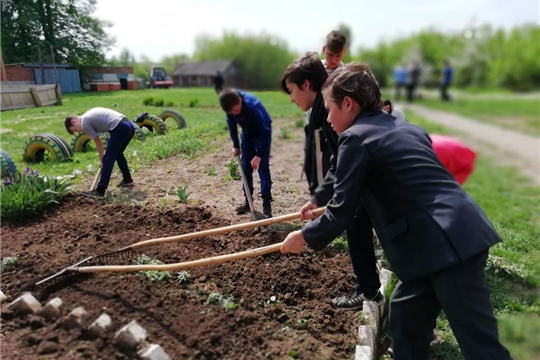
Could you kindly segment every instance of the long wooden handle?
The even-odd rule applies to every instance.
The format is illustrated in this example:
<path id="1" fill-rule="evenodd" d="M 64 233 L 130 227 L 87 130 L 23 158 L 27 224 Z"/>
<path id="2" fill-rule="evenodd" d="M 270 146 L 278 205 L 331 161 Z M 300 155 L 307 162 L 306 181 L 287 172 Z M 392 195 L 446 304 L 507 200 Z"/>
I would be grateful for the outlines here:
<path id="1" fill-rule="evenodd" d="M 147 271 L 172 271 L 198 267 L 222 263 L 259 256 L 279 251 L 283 242 L 270 245 L 269 246 L 261 247 L 240 252 L 185 262 L 162 265 L 137 265 L 115 266 L 91 266 L 75 268 L 77 267 L 68 268 L 67 270 L 85 273 L 108 272 L 124 272 Z"/>
<path id="2" fill-rule="evenodd" d="M 228 226 L 215 229 L 201 231 L 175 236 L 147 240 L 136 243 L 126 247 L 127 248 L 133 249 L 147 246 L 172 242 L 176 242 L 220 234 L 228 232 L 249 229 L 273 224 L 291 220 L 300 219 L 301 217 L 300 212 L 262 220 Z M 319 216 L 325 211 L 326 207 L 313 209 L 313 213 L 315 216 Z"/>
<path id="3" fill-rule="evenodd" d="M 239 165 L 239 167 L 244 187 L 245 194 L 250 210 L 252 216 L 252 220 L 256 220 L 256 217 L 253 202 L 252 196 L 249 187 L 245 173 L 243 169 L 241 159 L 239 155 L 237 155 L 236 158 Z"/>
<path id="4" fill-rule="evenodd" d="M 101 172 L 101 167 L 99 167 L 99 168 L 94 179 L 90 189 L 90 191 L 94 190 L 99 178 L 100 178 Z"/>

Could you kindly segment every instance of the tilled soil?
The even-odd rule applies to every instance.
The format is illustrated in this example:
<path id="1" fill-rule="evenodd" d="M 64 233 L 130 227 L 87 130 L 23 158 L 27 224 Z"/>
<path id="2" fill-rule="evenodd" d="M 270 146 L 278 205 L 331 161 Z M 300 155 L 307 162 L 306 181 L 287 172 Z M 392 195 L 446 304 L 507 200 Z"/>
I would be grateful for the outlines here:
<path id="1" fill-rule="evenodd" d="M 105 273 L 75 277 L 47 287 L 33 287 L 34 282 L 84 258 L 119 248 L 143 240 L 186 233 L 229 225 L 231 220 L 220 217 L 212 206 L 201 207 L 174 205 L 164 210 L 151 206 L 101 202 L 71 194 L 61 205 L 49 210 L 41 218 L 18 224 L 2 226 L 2 257 L 18 255 L 19 265 L 2 273 L 2 289 L 11 300 L 28 289 L 44 304 L 55 296 L 63 299 L 62 314 L 66 314 L 77 306 L 83 306 L 88 313 L 83 326 L 89 326 L 103 311 L 111 316 L 114 324 L 105 337 L 91 341 L 81 329 L 66 331 L 36 316 L 21 316 L 6 308 L 7 301 L 2 304 L 2 357 L 8 359 L 134 359 L 135 354 L 117 348 L 112 340 L 114 332 L 134 319 L 148 331 L 148 342 L 160 344 L 173 359 L 286 359 L 291 356 L 303 359 L 349 359 L 354 351 L 356 329 L 360 321 L 358 313 L 334 311 L 330 303 L 331 297 L 343 294 L 353 282 L 347 254 L 330 249 L 318 254 L 308 250 L 299 255 L 275 254 L 190 270 L 191 278 L 187 284 L 179 284 L 174 273 L 171 281 L 153 283 L 140 273 Z M 249 230 L 141 249 L 150 257 L 171 263 L 236 252 L 282 241 L 292 226 L 280 224 L 260 229 Z M 231 298 L 239 307 L 234 310 L 226 310 L 222 305 L 206 304 L 210 293 L 218 293 Z"/>

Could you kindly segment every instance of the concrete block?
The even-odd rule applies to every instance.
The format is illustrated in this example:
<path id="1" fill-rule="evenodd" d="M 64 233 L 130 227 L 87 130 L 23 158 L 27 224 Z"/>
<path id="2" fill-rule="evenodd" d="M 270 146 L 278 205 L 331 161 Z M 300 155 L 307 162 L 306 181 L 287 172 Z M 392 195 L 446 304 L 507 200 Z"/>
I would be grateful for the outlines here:
<path id="1" fill-rule="evenodd" d="M 156 344 L 150 344 L 139 351 L 138 354 L 141 360 L 170 360 L 170 358 L 165 352 L 161 346 Z"/>
<path id="2" fill-rule="evenodd" d="M 365 301 L 363 304 L 363 308 L 362 312 L 366 323 L 367 324 L 374 327 L 376 331 L 377 334 L 380 328 L 380 318 L 379 307 L 376 302 L 372 301 Z"/>
<path id="3" fill-rule="evenodd" d="M 98 337 L 104 334 L 109 327 L 111 326 L 112 322 L 110 316 L 104 313 L 105 314 L 100 315 L 88 328 L 87 330 L 89 335 L 93 337 Z"/>
<path id="4" fill-rule="evenodd" d="M 393 273 L 390 271 L 386 269 L 381 269 L 379 274 L 381 286 L 380 288 L 380 292 L 385 295 L 386 289 L 391 278 Z"/>
<path id="5" fill-rule="evenodd" d="M 42 307 L 39 301 L 30 293 L 26 293 L 21 296 L 12 302 L 12 303 L 7 306 L 21 313 L 26 314 L 35 314 L 40 311 Z"/>
<path id="6" fill-rule="evenodd" d="M 357 344 L 355 353 L 354 360 L 374 360 L 374 356 L 373 351 L 369 346 L 364 346 L 358 345 Z"/>
<path id="7" fill-rule="evenodd" d="M 82 325 L 83 319 L 87 314 L 84 308 L 82 307 L 77 307 L 68 314 L 62 321 L 60 325 L 66 329 L 71 329 L 79 327 Z"/>
<path id="8" fill-rule="evenodd" d="M 372 349 L 372 353 L 376 353 L 377 340 L 374 328 L 370 326 L 366 325 L 360 325 L 358 329 L 359 346 L 360 345 L 364 346 L 368 346 Z"/>
<path id="9" fill-rule="evenodd" d="M 39 312 L 38 314 L 48 320 L 52 320 L 56 319 L 61 316 L 60 315 L 60 308 L 63 303 L 61 299 L 57 297 L 48 302 Z"/>
<path id="10" fill-rule="evenodd" d="M 136 348 L 140 343 L 146 339 L 147 333 L 145 329 L 143 328 L 134 320 L 119 330 L 115 335 L 115 339 L 119 346 L 132 349 Z"/>

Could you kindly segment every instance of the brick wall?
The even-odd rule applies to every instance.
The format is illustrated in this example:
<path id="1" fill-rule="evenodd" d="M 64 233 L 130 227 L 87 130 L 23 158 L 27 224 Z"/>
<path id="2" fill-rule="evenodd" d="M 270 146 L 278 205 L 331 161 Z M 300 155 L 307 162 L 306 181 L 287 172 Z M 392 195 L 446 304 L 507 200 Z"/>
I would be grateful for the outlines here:
<path id="1" fill-rule="evenodd" d="M 8 64 L 4 66 L 6 71 L 7 80 L 11 82 L 18 81 L 26 81 L 35 82 L 34 73 L 33 69 L 24 67 L 20 64 Z"/>

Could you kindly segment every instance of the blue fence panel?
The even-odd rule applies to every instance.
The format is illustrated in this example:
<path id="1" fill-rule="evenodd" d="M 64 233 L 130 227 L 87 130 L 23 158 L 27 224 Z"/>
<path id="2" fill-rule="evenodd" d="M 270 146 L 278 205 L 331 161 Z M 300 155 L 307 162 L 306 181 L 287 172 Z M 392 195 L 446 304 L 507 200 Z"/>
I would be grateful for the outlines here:
<path id="1" fill-rule="evenodd" d="M 81 92 L 80 80 L 79 75 L 79 71 L 75 70 L 57 69 L 58 79 L 58 83 L 61 87 L 62 93 L 68 93 Z M 46 69 L 44 72 L 45 84 L 55 84 L 55 75 L 53 70 Z M 38 85 L 43 85 L 40 69 L 34 69 L 35 78 Z"/>

